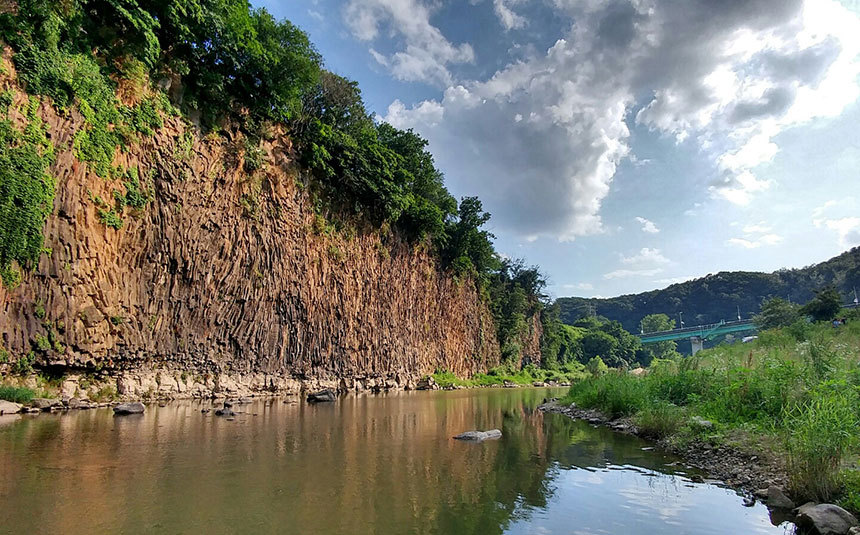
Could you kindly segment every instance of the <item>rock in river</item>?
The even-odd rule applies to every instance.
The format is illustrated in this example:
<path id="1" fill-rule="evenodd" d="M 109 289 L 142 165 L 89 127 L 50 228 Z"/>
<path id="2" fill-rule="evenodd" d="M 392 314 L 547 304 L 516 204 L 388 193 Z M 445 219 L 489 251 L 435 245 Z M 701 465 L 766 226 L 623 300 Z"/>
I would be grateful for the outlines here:
<path id="1" fill-rule="evenodd" d="M 39 398 L 33 398 L 30 404 L 34 408 L 44 411 L 50 410 L 53 406 L 58 405 L 61 403 L 59 399 Z"/>
<path id="2" fill-rule="evenodd" d="M 15 414 L 21 412 L 22 406 L 20 404 L 4 400 L 0 400 L 0 415 L 5 414 Z"/>
<path id="3" fill-rule="evenodd" d="M 472 441 L 482 441 L 490 439 L 499 439 L 502 435 L 501 430 L 495 429 L 486 431 L 470 431 L 459 434 L 453 437 L 454 439 Z"/>
<path id="4" fill-rule="evenodd" d="M 130 403 L 122 403 L 117 405 L 113 408 L 115 415 L 139 414 L 145 412 L 145 406 L 140 402 L 132 402 Z"/>
<path id="5" fill-rule="evenodd" d="M 793 509 L 796 505 L 785 494 L 780 488 L 774 485 L 771 485 L 766 492 L 768 506 L 775 509 L 787 509 L 785 510 Z"/>
<path id="6" fill-rule="evenodd" d="M 835 505 L 829 504 L 815 504 L 811 502 L 796 509 L 798 526 L 806 528 L 810 528 L 820 535 L 844 535 L 848 533 L 850 529 L 859 525 L 857 519 L 845 510 Z"/>
<path id="7" fill-rule="evenodd" d="M 332 402 L 336 401 L 336 395 L 332 390 L 326 389 L 321 391 L 313 393 L 309 393 L 307 397 L 307 402 Z"/>

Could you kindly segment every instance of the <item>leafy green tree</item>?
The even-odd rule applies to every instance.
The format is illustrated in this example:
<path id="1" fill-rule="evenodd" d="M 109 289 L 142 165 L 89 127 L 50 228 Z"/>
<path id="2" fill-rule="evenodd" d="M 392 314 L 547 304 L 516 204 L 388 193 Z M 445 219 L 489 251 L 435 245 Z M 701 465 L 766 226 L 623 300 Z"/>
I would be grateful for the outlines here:
<path id="1" fill-rule="evenodd" d="M 675 321 L 664 314 L 651 314 L 642 318 L 640 322 L 640 332 L 645 333 L 667 331 L 675 328 Z M 675 341 L 663 341 L 649 344 L 645 346 L 645 350 L 651 353 L 651 358 L 668 359 L 680 358 L 680 355 L 677 350 L 677 345 Z M 647 366 L 651 359 L 644 355 L 644 357 L 649 362 L 643 362 L 643 354 L 636 358 L 643 366 Z"/>
<path id="2" fill-rule="evenodd" d="M 588 361 L 586 365 L 586 369 L 592 376 L 596 377 L 607 373 L 609 368 L 599 356 L 594 356 Z"/>
<path id="3" fill-rule="evenodd" d="M 840 311 L 842 304 L 842 298 L 834 287 L 830 286 L 816 292 L 816 297 L 809 302 L 800 309 L 800 314 L 811 316 L 814 321 L 828 321 L 833 319 Z"/>
<path id="4" fill-rule="evenodd" d="M 591 359 L 595 357 L 600 357 L 606 362 L 613 365 L 621 364 L 623 362 L 618 357 L 619 344 L 615 338 L 605 332 L 598 330 L 593 330 L 586 333 L 583 337 L 581 342 L 584 359 Z"/>
<path id="5" fill-rule="evenodd" d="M 760 312 L 753 319 L 759 329 L 763 330 L 781 327 L 786 327 L 794 323 L 798 318 L 799 307 L 779 297 L 774 297 L 763 302 Z"/>
<path id="6" fill-rule="evenodd" d="M 617 348 L 611 360 L 607 360 L 608 355 L 602 355 L 607 362 L 613 366 L 617 366 L 631 363 L 635 361 L 637 352 L 641 347 L 641 343 L 639 339 L 624 329 L 620 322 L 616 321 L 606 321 L 600 326 L 600 330 L 615 339 Z"/>

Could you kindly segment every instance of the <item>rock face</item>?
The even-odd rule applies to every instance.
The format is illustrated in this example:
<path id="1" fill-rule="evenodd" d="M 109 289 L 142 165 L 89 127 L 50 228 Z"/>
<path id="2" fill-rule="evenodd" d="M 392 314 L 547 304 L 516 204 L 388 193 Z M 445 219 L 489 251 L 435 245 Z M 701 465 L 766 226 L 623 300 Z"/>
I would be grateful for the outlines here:
<path id="1" fill-rule="evenodd" d="M 130 403 L 122 403 L 114 406 L 113 410 L 116 415 L 139 414 L 143 413 L 145 411 L 145 407 L 143 403 L 137 402 L 132 402 Z"/>
<path id="2" fill-rule="evenodd" d="M 502 435 L 501 430 L 495 429 L 486 431 L 470 431 L 459 434 L 453 437 L 455 440 L 474 441 L 482 441 L 490 439 L 499 439 Z"/>
<path id="3" fill-rule="evenodd" d="M 336 394 L 331 390 L 328 389 L 317 392 L 307 394 L 307 401 L 312 403 L 321 402 L 332 402 L 336 401 Z"/>
<path id="4" fill-rule="evenodd" d="M 84 122 L 77 112 L 59 116 L 44 99 L 38 111 L 56 147 L 56 162 L 50 170 L 58 185 L 52 214 L 44 227 L 45 245 L 53 254 L 42 254 L 38 267 L 13 291 L 0 286 L 0 343 L 14 356 L 27 355 L 37 337 L 57 339 L 51 348 L 36 352 L 37 365 L 102 371 L 107 374 L 157 372 L 169 379 L 184 371 L 217 393 L 211 378 L 227 376 L 332 380 L 353 376 L 361 388 L 388 388 L 397 375 L 417 377 L 441 367 L 464 377 L 498 364 L 499 349 L 491 312 L 469 281 L 458 282 L 442 271 L 425 248 L 411 246 L 390 233 L 360 231 L 356 234 L 329 232 L 303 189 L 291 141 L 282 131 L 263 143 L 266 164 L 252 173 L 243 169 L 244 139 L 233 132 L 201 139 L 181 120 L 170 117 L 155 134 L 117 154 L 113 165 L 136 170 L 151 200 L 142 210 L 124 209 L 122 229 L 109 228 L 100 220 L 97 199 L 112 201 L 115 192 L 124 193 L 123 181 L 100 178 L 74 155 L 73 138 Z M 539 361 L 540 319 L 534 316 L 522 346 L 530 362 Z M 179 392 L 190 380 L 153 384 L 122 395 L 130 397 L 149 390 Z M 26 102 L 26 96 L 18 91 L 14 103 Z M 193 140 L 183 149 L 180 140 Z"/>
<path id="5" fill-rule="evenodd" d="M 853 528 L 858 527 L 858 522 L 855 517 L 840 507 L 830 504 L 820 504 L 808 503 L 796 509 L 797 517 L 797 524 L 802 527 L 813 530 L 820 535 L 845 535 Z"/>

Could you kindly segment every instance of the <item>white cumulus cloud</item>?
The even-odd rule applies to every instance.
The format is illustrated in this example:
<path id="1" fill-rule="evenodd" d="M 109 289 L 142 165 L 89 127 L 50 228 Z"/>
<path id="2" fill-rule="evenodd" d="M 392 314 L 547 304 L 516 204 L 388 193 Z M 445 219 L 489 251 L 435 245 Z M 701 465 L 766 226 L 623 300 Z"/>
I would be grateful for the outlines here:
<path id="1" fill-rule="evenodd" d="M 642 225 L 641 229 L 643 232 L 655 234 L 660 232 L 659 228 L 651 221 L 645 218 L 641 217 L 637 217 L 634 219 Z"/>
<path id="2" fill-rule="evenodd" d="M 743 206 L 774 186 L 773 180 L 759 176 L 757 167 L 777 155 L 779 133 L 818 118 L 837 115 L 860 96 L 857 79 L 860 72 L 860 19 L 834 0 L 750 0 L 739 2 L 648 0 L 554 0 L 558 15 L 570 20 L 570 30 L 546 50 L 509 63 L 487 79 L 449 82 L 442 96 L 407 106 L 396 100 L 384 118 L 401 128 L 414 128 L 429 139 L 437 160 L 451 181 L 482 198 L 500 228 L 525 235 L 545 235 L 564 240 L 605 231 L 599 214 L 620 161 L 630 154 L 628 120 L 660 134 L 696 143 L 712 166 L 711 183 L 705 186 L 712 197 Z M 405 49 L 385 58 L 396 77 L 444 82 L 454 80 L 447 67 L 474 59 L 470 46 L 450 44 L 429 21 L 430 9 L 416 0 L 352 0 L 348 16 L 355 34 L 371 42 L 384 22 L 405 41 Z M 509 8 L 514 1 L 493 2 Z M 743 239 L 767 245 L 767 241 Z"/>
<path id="3" fill-rule="evenodd" d="M 375 41 L 383 30 L 402 36 L 404 47 L 388 57 L 371 48 L 371 53 L 376 61 L 390 69 L 392 75 L 401 80 L 427 82 L 444 86 L 453 83 L 453 78 L 448 67 L 452 64 L 470 63 L 474 61 L 474 49 L 467 43 L 456 45 L 450 42 L 437 27 L 429 23 L 433 7 L 418 0 L 349 0 L 344 11 L 344 20 L 356 38 L 362 41 Z"/>

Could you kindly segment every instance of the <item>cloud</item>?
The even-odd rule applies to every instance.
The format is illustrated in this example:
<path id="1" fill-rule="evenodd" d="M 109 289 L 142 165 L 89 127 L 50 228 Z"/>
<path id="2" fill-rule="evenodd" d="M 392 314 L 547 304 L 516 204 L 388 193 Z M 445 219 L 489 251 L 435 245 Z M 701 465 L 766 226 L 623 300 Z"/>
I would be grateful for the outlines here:
<path id="1" fill-rule="evenodd" d="M 634 219 L 642 225 L 641 231 L 648 233 L 652 233 L 652 234 L 660 232 L 659 228 L 651 221 L 645 218 L 641 217 L 637 217 Z"/>
<path id="2" fill-rule="evenodd" d="M 562 288 L 570 290 L 582 290 L 589 291 L 594 289 L 593 285 L 589 283 L 577 283 L 573 284 L 566 284 L 562 285 Z"/>
<path id="3" fill-rule="evenodd" d="M 526 19 L 513 11 L 510 6 L 519 3 L 519 0 L 493 0 L 493 6 L 496 14 L 505 30 L 509 30 L 523 28 L 527 23 Z"/>
<path id="4" fill-rule="evenodd" d="M 779 150 L 776 139 L 781 132 L 814 119 L 837 115 L 860 94 L 857 79 L 860 68 L 860 19 L 833 0 L 753 0 L 733 2 L 650 0 L 553 0 L 558 16 L 570 20 L 569 31 L 543 53 L 532 53 L 506 65 L 489 78 L 449 84 L 441 97 L 407 106 L 395 101 L 384 118 L 401 128 L 412 127 L 429 139 L 437 161 L 458 189 L 480 195 L 499 229 L 525 235 L 548 235 L 563 241 L 604 231 L 600 210 L 620 161 L 630 155 L 628 120 L 673 139 L 696 143 L 712 166 L 712 180 L 706 187 L 711 197 L 744 206 L 776 183 L 756 175 L 757 166 L 772 160 Z M 435 67 L 405 69 L 413 78 L 450 79 L 439 67 L 463 60 L 466 54 L 453 54 L 454 45 L 446 44 L 447 53 L 431 54 Z M 356 35 L 373 35 L 378 25 L 364 23 L 361 13 L 391 13 L 377 6 L 392 3 L 422 7 L 414 0 L 371 0 L 356 8 Z M 428 10 L 423 7 L 414 18 L 426 21 L 418 26 L 426 29 Z M 408 48 L 430 40 L 405 37 Z M 403 35 L 419 34 L 442 35 L 435 32 L 402 30 Z"/>
<path id="5" fill-rule="evenodd" d="M 603 275 L 603 278 L 608 280 L 622 278 L 652 276 L 663 272 L 663 268 L 652 268 L 650 269 L 643 269 L 637 270 L 621 269 L 610 272 Z"/>
<path id="6" fill-rule="evenodd" d="M 772 227 L 768 225 L 763 221 L 755 224 L 750 224 L 743 227 L 743 232 L 747 234 L 755 234 L 757 233 L 762 234 L 771 232 Z"/>
<path id="7" fill-rule="evenodd" d="M 783 238 L 781 236 L 774 234 L 766 234 L 754 239 L 736 238 L 731 238 L 726 241 L 726 245 L 732 245 L 742 247 L 748 249 L 754 249 L 766 245 L 775 245 L 782 242 Z"/>
<path id="8" fill-rule="evenodd" d="M 385 56 L 371 48 L 371 53 L 376 61 L 389 69 L 395 78 L 405 81 L 418 81 L 447 86 L 454 82 L 448 66 L 452 64 L 470 63 L 474 61 L 474 51 L 469 43 L 455 45 L 446 39 L 438 28 L 430 24 L 431 7 L 417 0 L 349 0 L 344 11 L 344 21 L 358 40 L 370 42 L 376 40 L 383 30 L 397 35 L 403 40 L 404 48 L 389 56 Z"/>
<path id="9" fill-rule="evenodd" d="M 818 226 L 822 226 L 835 233 L 840 247 L 847 249 L 860 245 L 860 217 L 846 217 L 835 219 L 828 219 L 821 222 Z"/>
<path id="10" fill-rule="evenodd" d="M 638 253 L 630 256 L 621 256 L 621 263 L 630 267 L 628 268 L 623 268 L 604 274 L 603 278 L 608 280 L 622 278 L 653 276 L 663 272 L 664 268 L 662 267 L 673 263 L 661 253 L 659 249 L 645 247 L 641 249 Z"/>
<path id="11" fill-rule="evenodd" d="M 621 258 L 622 263 L 630 265 L 644 265 L 651 264 L 666 265 L 672 262 L 662 254 L 659 249 L 651 248 L 641 248 L 638 254 Z"/>

